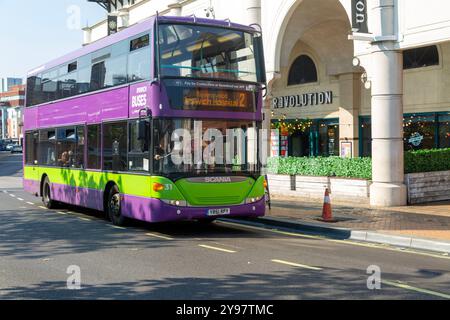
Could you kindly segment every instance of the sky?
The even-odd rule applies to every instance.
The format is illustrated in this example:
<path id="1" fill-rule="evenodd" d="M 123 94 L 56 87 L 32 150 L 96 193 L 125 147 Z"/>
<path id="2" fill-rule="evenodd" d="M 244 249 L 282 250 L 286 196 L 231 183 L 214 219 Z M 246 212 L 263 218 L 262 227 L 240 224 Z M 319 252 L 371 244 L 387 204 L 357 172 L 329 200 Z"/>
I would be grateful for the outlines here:
<path id="1" fill-rule="evenodd" d="M 88 24 L 92 25 L 106 17 L 106 11 L 96 3 L 91 3 L 86 0 L 0 0 L 0 78 L 10 76 L 22 78 L 26 78 L 27 72 L 43 64 L 81 47 L 83 42 L 83 33 L 81 29 Z"/>

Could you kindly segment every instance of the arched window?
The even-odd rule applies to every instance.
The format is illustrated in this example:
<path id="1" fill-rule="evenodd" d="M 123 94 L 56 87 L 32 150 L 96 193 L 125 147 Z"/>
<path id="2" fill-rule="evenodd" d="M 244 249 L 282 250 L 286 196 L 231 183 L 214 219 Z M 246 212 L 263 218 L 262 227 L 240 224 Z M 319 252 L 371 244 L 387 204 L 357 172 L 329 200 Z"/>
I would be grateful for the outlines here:
<path id="1" fill-rule="evenodd" d="M 288 85 L 296 85 L 317 82 L 318 79 L 317 74 L 317 70 L 313 60 L 309 56 L 305 55 L 301 55 L 293 63 L 289 72 Z"/>
<path id="2" fill-rule="evenodd" d="M 430 66 L 439 65 L 439 55 L 438 51 L 437 46 L 429 46 L 425 47 L 407 50 L 403 52 L 404 61 L 403 63 L 404 69 L 412 69 L 426 67 Z"/>

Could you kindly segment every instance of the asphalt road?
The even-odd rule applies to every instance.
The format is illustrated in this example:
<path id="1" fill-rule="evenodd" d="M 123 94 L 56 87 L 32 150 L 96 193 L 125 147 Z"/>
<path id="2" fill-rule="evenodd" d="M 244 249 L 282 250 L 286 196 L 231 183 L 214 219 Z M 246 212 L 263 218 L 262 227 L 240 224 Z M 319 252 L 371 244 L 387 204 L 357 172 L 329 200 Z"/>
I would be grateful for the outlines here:
<path id="1" fill-rule="evenodd" d="M 101 213 L 67 206 L 54 211 L 43 208 L 39 199 L 19 189 L 0 184 L 0 299 L 236 299 L 264 300 L 269 299 L 450 299 L 450 257 L 426 252 L 405 252 L 398 248 L 329 239 L 219 221 L 207 227 L 194 222 L 154 225 L 135 222 L 123 229 L 114 227 L 102 217 Z M 0 154 L 0 178 L 20 175 L 21 157 Z M 371 290 L 367 288 L 368 266 L 380 267 L 382 284 L 380 290 Z M 67 289 L 68 269 L 72 265 L 81 269 L 81 290 Z"/>

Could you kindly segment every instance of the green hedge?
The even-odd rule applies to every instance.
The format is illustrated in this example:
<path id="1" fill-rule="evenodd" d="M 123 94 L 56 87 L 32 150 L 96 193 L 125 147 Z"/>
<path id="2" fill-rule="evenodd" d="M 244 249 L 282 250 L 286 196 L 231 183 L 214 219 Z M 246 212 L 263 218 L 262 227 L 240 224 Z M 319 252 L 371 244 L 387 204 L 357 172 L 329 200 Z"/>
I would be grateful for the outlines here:
<path id="1" fill-rule="evenodd" d="M 450 149 L 436 149 L 432 150 L 411 151 L 405 153 L 405 173 L 417 173 L 426 172 L 445 171 L 450 170 Z"/>
<path id="2" fill-rule="evenodd" d="M 268 171 L 272 174 L 315 176 L 330 176 L 346 178 L 355 178 L 372 180 L 372 158 L 351 158 L 329 157 L 306 158 L 306 157 L 297 158 L 293 157 L 283 158 L 275 157 L 268 160 Z M 450 170 L 450 149 L 439 149 L 435 150 L 411 151 L 405 153 L 405 173 L 413 173 L 443 171 Z"/>
<path id="3" fill-rule="evenodd" d="M 347 178 L 357 178 L 370 180 L 372 177 L 371 169 L 372 163 L 371 158 L 351 158 L 329 157 L 305 158 L 307 157 L 295 158 L 296 157 L 281 158 L 275 157 L 277 158 L 270 158 L 268 162 L 268 169 L 271 174 L 295 175 L 312 176 L 331 176 Z"/>

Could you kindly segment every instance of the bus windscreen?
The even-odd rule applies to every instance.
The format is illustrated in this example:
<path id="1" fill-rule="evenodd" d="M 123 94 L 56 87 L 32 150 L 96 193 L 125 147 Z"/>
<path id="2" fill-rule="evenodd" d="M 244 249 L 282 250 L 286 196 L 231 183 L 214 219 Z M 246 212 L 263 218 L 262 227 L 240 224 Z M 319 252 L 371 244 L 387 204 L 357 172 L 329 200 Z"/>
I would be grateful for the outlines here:
<path id="1" fill-rule="evenodd" d="M 220 80 L 257 82 L 256 62 L 255 58 L 254 35 L 246 32 L 216 27 L 198 26 L 193 25 L 173 24 L 168 25 L 162 24 L 159 30 L 160 57 L 161 75 L 173 77 L 220 79 Z"/>

